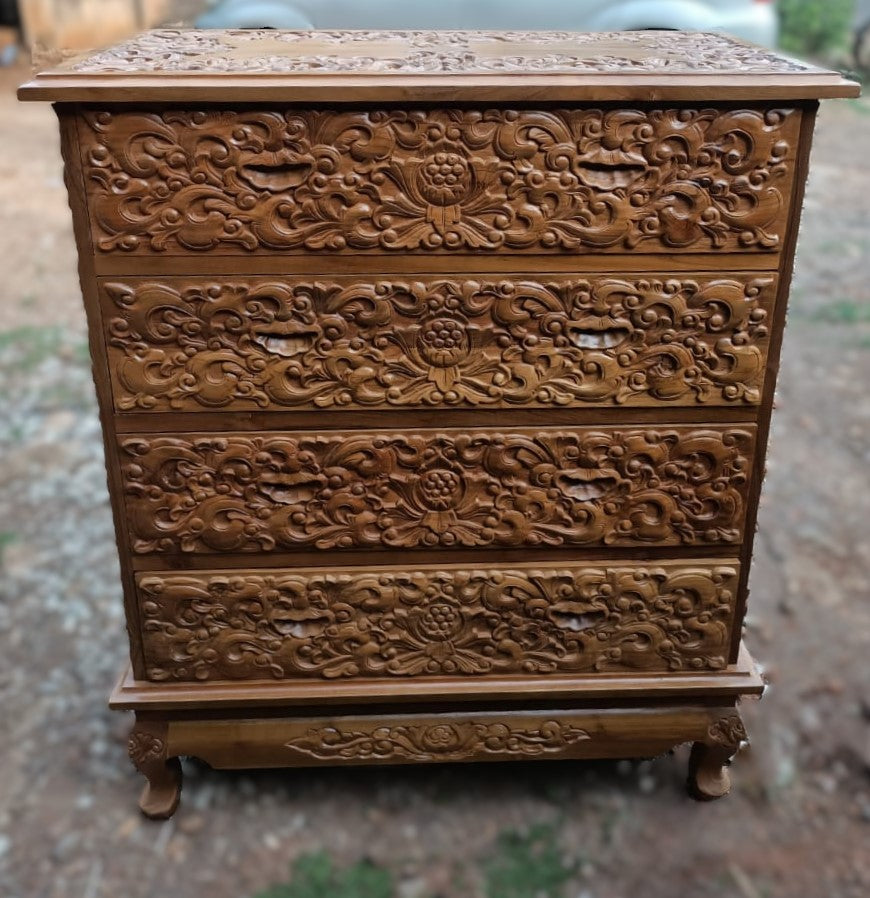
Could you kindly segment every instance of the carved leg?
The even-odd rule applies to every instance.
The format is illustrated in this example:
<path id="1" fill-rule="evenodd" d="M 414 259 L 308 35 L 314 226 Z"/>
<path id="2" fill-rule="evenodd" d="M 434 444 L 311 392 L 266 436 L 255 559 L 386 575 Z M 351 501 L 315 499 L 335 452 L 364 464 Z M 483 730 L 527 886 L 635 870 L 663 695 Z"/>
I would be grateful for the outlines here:
<path id="1" fill-rule="evenodd" d="M 167 757 L 167 734 L 168 726 L 165 722 L 145 721 L 137 720 L 131 731 L 128 744 L 129 755 L 136 769 L 145 776 L 147 781 L 140 798 L 139 805 L 143 814 L 152 819 L 165 819 L 171 817 L 179 803 L 182 780 L 181 766 L 178 757 Z"/>
<path id="2" fill-rule="evenodd" d="M 689 763 L 688 789 L 691 796 L 699 800 L 713 800 L 728 794 L 730 790 L 730 776 L 727 768 L 731 760 L 747 737 L 741 718 L 736 712 L 712 722 L 708 730 L 706 740 L 693 743 Z"/>

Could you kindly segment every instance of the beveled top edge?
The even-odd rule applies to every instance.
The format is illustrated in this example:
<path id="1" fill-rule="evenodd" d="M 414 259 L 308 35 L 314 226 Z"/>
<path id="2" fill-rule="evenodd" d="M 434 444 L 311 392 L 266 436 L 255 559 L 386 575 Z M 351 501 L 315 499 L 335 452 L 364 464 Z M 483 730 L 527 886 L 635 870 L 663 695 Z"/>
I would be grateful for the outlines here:
<path id="1" fill-rule="evenodd" d="M 585 99 L 652 100 L 703 95 L 707 99 L 749 99 L 756 88 L 760 98 L 807 98 L 858 95 L 859 86 L 834 73 L 718 33 L 659 31 L 585 33 L 541 31 L 386 31 L 158 30 L 145 33 L 107 49 L 76 58 L 41 73 L 18 91 L 24 100 L 133 102 L 165 99 L 206 102 L 285 99 L 351 101 L 416 99 L 431 88 L 450 89 L 456 100 L 543 99 L 541 93 L 553 88 L 555 100 Z"/>

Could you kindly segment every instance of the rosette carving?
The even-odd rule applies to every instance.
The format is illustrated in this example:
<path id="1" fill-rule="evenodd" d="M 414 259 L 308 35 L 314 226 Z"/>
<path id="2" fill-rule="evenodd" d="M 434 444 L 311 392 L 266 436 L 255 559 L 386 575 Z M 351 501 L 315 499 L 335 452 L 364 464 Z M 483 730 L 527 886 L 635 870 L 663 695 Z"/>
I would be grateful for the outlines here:
<path id="1" fill-rule="evenodd" d="M 121 437 L 123 487 L 134 552 L 245 552 L 298 549 L 508 547 L 600 545 L 736 544 L 741 539 L 755 429 L 747 426 L 549 430 L 384 433 L 376 432 L 167 436 L 143 435 Z"/>
<path id="2" fill-rule="evenodd" d="M 436 252 L 647 251 L 776 250 L 781 245 L 801 112 L 788 109 L 697 108 L 517 110 L 448 108 L 428 110 L 193 110 L 86 112 L 82 129 L 83 161 L 96 248 L 100 252 L 158 253 L 221 252 Z"/>
<path id="3" fill-rule="evenodd" d="M 741 718 L 737 714 L 720 718 L 711 724 L 708 731 L 708 737 L 710 742 L 716 745 L 722 746 L 736 752 L 740 745 L 748 740 L 747 734 Z"/>
<path id="4" fill-rule="evenodd" d="M 643 277 L 458 279 L 454 278 L 313 280 L 298 278 L 233 277 L 220 280 L 187 277 L 161 282 L 150 279 L 111 280 L 102 285 L 113 384 L 118 410 L 242 408 L 478 407 L 507 406 L 758 404 L 764 374 L 776 277 L 761 275 L 753 277 Z"/>
<path id="5" fill-rule="evenodd" d="M 139 575 L 138 586 L 142 612 L 144 649 L 149 679 L 187 681 L 271 678 L 375 678 L 646 671 L 717 670 L 726 667 L 737 578 L 737 566 L 664 562 L 660 565 L 447 571 L 427 569 L 406 573 L 392 571 L 318 572 L 151 573 Z"/>
<path id="6" fill-rule="evenodd" d="M 165 759 L 165 743 L 153 733 L 141 730 L 133 730 L 128 739 L 128 753 L 131 760 L 137 768 L 147 763 Z"/>

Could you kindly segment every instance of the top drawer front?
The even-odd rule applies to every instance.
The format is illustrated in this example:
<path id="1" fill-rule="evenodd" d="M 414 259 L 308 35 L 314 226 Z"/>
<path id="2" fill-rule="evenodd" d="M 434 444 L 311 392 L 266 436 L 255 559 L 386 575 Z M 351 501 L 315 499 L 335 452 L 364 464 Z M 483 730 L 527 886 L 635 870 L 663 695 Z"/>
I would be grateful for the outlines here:
<path id="1" fill-rule="evenodd" d="M 801 112 L 791 109 L 666 108 L 517 110 L 503 109 L 245 110 L 88 111 L 79 124 L 95 251 L 152 254 L 287 252 L 630 252 L 777 251 L 782 242 L 793 175 Z"/>

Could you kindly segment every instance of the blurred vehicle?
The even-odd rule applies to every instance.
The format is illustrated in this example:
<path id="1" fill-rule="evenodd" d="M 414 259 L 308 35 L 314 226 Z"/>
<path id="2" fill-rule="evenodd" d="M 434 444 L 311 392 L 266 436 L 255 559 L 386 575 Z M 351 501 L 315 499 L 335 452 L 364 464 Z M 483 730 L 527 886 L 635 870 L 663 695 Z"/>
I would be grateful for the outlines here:
<path id="1" fill-rule="evenodd" d="M 724 31 L 749 41 L 767 46 L 775 46 L 778 27 L 774 0 L 539 0 L 533 3 L 504 0 L 440 0 L 434 3 L 415 3 L 408 0 L 212 0 L 211 8 L 195 22 L 201 28 L 371 29 L 380 30 L 407 29 L 470 29 L 599 31 L 649 29 Z"/>
<path id="2" fill-rule="evenodd" d="M 860 68 L 870 71 L 870 0 L 858 0 L 855 11 L 854 26 L 853 52 L 855 65 Z"/>
<path id="3" fill-rule="evenodd" d="M 16 0 L 0 0 L 0 66 L 11 65 L 18 56 L 19 26 L 19 18 Z"/>

